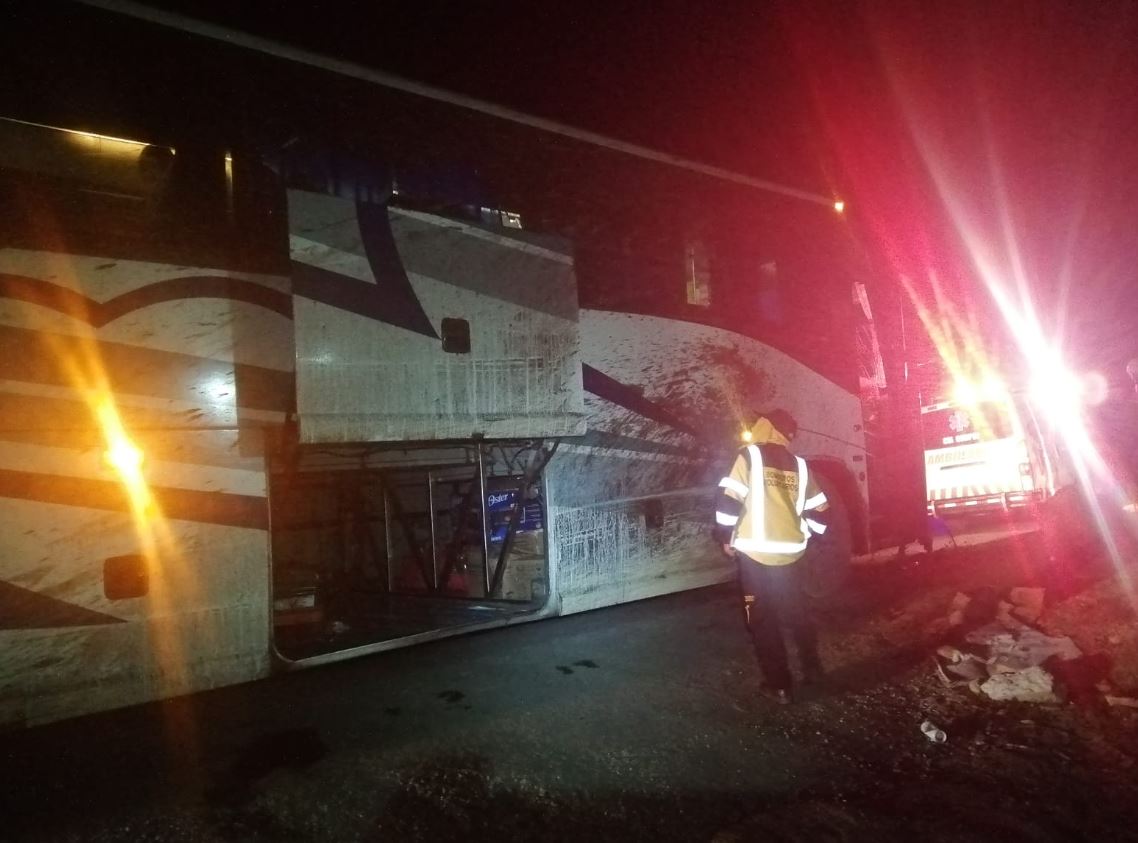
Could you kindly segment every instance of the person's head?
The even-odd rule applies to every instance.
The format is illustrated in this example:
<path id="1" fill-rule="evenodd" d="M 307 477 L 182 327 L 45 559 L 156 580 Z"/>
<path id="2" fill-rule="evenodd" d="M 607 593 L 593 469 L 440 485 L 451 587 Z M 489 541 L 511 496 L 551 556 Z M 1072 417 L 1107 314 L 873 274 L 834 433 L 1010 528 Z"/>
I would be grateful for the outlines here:
<path id="1" fill-rule="evenodd" d="M 764 420 L 769 425 L 789 442 L 793 440 L 797 433 L 798 427 L 797 422 L 790 413 L 782 409 L 756 411 L 754 415 L 756 420 L 752 430 L 757 432 L 763 425 Z"/>

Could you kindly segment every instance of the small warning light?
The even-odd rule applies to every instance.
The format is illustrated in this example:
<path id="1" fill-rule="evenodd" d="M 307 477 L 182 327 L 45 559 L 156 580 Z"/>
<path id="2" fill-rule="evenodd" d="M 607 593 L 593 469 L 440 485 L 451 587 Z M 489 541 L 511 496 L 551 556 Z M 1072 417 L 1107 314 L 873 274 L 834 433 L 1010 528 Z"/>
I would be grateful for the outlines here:
<path id="1" fill-rule="evenodd" d="M 833 202 L 833 207 L 836 212 L 840 214 L 844 213 L 845 207 L 845 203 L 843 200 L 839 199 Z"/>

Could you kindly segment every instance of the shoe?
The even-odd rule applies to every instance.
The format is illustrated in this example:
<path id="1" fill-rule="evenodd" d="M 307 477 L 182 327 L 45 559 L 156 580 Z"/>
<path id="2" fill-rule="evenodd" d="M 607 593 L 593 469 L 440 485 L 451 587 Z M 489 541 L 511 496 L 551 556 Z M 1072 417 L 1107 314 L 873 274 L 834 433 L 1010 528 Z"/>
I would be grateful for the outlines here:
<path id="1" fill-rule="evenodd" d="M 791 692 L 787 689 L 762 686 L 759 691 L 767 698 L 779 705 L 790 705 L 792 702 Z"/>

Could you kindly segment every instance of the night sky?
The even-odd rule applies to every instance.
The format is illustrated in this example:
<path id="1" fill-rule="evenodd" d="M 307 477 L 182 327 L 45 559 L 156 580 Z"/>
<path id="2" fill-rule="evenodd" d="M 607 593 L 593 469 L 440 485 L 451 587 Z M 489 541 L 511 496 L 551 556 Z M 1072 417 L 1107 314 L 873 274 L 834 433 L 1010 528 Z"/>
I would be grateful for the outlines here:
<path id="1" fill-rule="evenodd" d="M 218 21 L 475 96 L 791 185 L 844 195 L 856 206 L 873 249 L 924 293 L 933 274 L 963 310 L 972 310 L 995 345 L 1002 335 L 976 265 L 978 255 L 990 267 L 989 276 L 1015 291 L 1022 276 L 1049 335 L 1063 337 L 1075 365 L 1117 366 L 1138 350 L 1131 337 L 1138 320 L 1135 222 L 1138 217 L 1138 11 L 1131 3 L 687 3 L 618 1 L 605 3 L 166 3 Z"/>
<path id="2" fill-rule="evenodd" d="M 815 192 L 840 194 L 850 202 L 861 234 L 883 273 L 911 278 L 919 295 L 927 299 L 935 276 L 964 315 L 973 315 L 994 349 L 1006 340 L 984 279 L 1019 297 L 1022 284 L 1049 336 L 1063 341 L 1073 365 L 1105 368 L 1117 377 L 1125 360 L 1138 354 L 1137 270 L 1138 158 L 1138 5 L 1109 2 L 775 3 L 609 2 L 605 3 L 187 2 L 152 0 L 161 6 L 536 114 Z"/>

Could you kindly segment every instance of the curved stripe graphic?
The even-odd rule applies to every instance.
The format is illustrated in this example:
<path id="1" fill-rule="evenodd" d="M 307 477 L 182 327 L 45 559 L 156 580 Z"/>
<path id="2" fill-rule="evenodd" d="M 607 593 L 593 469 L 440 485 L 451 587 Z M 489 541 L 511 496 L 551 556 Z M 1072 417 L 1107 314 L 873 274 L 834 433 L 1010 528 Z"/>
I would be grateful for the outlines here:
<path id="1" fill-rule="evenodd" d="M 123 619 L 23 588 L 8 582 L 0 581 L 0 630 L 39 629 L 116 624 L 125 622 Z"/>
<path id="2" fill-rule="evenodd" d="M 699 435 L 696 430 L 663 407 L 645 398 L 641 391 L 619 381 L 587 364 L 582 364 L 583 388 L 589 392 L 652 420 L 699 439 Z"/>
<path id="3" fill-rule="evenodd" d="M 374 284 L 356 279 L 315 265 L 292 260 L 293 290 L 295 294 L 339 309 L 424 335 L 434 339 L 439 338 L 423 310 L 409 283 L 378 281 Z"/>
<path id="4" fill-rule="evenodd" d="M 217 298 L 248 302 L 292 319 L 292 299 L 290 294 L 247 280 L 222 276 L 204 275 L 184 276 L 165 280 L 125 293 L 101 303 L 73 290 L 41 279 L 0 272 L 0 296 L 43 306 L 85 322 L 97 329 L 129 313 L 155 304 L 193 298 Z"/>
<path id="5" fill-rule="evenodd" d="M 383 320 L 436 339 L 440 339 L 422 306 L 408 277 L 392 230 L 390 217 L 387 206 L 357 201 L 356 206 L 357 221 L 365 254 L 377 283 L 375 288 L 382 288 L 383 294 L 381 298 L 398 316 L 398 321 L 391 318 Z"/>
<path id="6" fill-rule="evenodd" d="M 0 469 L 0 497 L 14 498 L 63 505 L 114 511 L 131 512 L 131 504 L 123 485 L 118 482 Z M 231 493 L 184 489 L 151 485 L 149 489 L 165 518 L 260 530 L 268 530 L 268 505 L 265 497 Z"/>
<path id="7" fill-rule="evenodd" d="M 292 372 L 240 363 L 236 363 L 100 340 L 94 345 L 114 391 L 177 400 L 196 400 L 194 390 L 203 379 L 235 377 L 239 407 L 289 413 L 294 389 Z M 74 387 L 74 376 L 61 364 L 59 353 L 45 351 L 43 340 L 47 335 L 67 353 L 83 354 L 91 347 L 74 337 L 0 325 L 0 379 L 50 386 Z"/>

